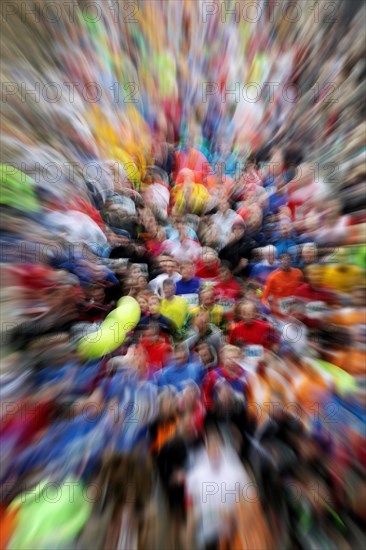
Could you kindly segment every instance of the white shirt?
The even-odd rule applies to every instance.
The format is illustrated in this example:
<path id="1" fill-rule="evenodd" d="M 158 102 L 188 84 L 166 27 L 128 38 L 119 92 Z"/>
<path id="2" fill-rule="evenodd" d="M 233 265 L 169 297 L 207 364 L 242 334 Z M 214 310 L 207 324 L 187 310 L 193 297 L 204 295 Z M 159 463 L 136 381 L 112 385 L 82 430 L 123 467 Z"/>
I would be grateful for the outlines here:
<path id="1" fill-rule="evenodd" d="M 182 242 L 180 241 L 176 242 L 169 240 L 164 241 L 163 245 L 165 250 L 169 252 L 178 262 L 182 262 L 190 260 L 194 261 L 198 260 L 202 253 L 202 248 L 197 242 L 192 239 L 188 238 Z"/>
<path id="2" fill-rule="evenodd" d="M 202 546 L 223 534 L 227 525 L 222 513 L 224 509 L 231 510 L 246 496 L 246 492 L 250 492 L 251 481 L 234 450 L 230 446 L 222 449 L 220 461 L 216 466 L 211 463 L 206 450 L 198 457 L 192 469 L 187 475 L 187 493 L 191 497 L 194 510 L 198 517 L 197 543 Z"/>
<path id="3" fill-rule="evenodd" d="M 148 287 L 151 291 L 160 296 L 163 296 L 163 283 L 166 279 L 171 278 L 176 284 L 182 277 L 179 273 L 175 272 L 174 272 L 170 278 L 166 273 L 161 274 L 154 279 L 149 282 Z"/>
<path id="4" fill-rule="evenodd" d="M 224 246 L 226 244 L 231 233 L 234 222 L 239 222 L 243 223 L 242 219 L 234 210 L 228 209 L 225 213 L 217 212 L 212 217 L 213 222 L 217 228 L 220 236 L 220 240 Z"/>

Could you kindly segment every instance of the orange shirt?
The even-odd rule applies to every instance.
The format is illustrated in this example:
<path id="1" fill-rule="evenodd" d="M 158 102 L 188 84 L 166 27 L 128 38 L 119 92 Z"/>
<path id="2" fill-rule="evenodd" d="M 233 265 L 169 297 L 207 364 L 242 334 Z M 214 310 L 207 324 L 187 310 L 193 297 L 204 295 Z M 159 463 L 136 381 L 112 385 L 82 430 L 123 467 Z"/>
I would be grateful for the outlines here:
<path id="1" fill-rule="evenodd" d="M 280 299 L 292 296 L 297 288 L 302 284 L 303 280 L 302 272 L 296 268 L 291 268 L 288 272 L 281 269 L 276 270 L 269 275 L 262 296 L 262 301 L 266 304 L 268 304 L 268 298 L 272 297 L 276 302 Z"/>
<path id="2" fill-rule="evenodd" d="M 163 446 L 168 440 L 173 438 L 176 432 L 178 420 L 178 418 L 176 417 L 168 421 L 159 425 L 157 431 L 156 438 L 152 443 L 150 449 L 151 452 L 159 452 Z"/>
<path id="3" fill-rule="evenodd" d="M 356 338 L 350 347 L 343 347 L 342 349 L 332 350 L 332 352 L 327 360 L 354 376 L 364 376 L 366 372 L 366 353 L 363 345 L 358 345 Z M 353 333 L 357 334 L 359 328 L 366 326 L 366 309 L 342 308 L 344 309 L 335 310 L 327 319 L 328 322 L 334 324 L 345 327 Z"/>
<path id="4" fill-rule="evenodd" d="M 366 372 L 366 354 L 365 350 L 354 347 L 350 348 L 346 348 L 340 349 L 327 356 L 325 354 L 325 359 L 330 362 L 344 370 L 350 374 L 354 376 L 365 376 Z"/>
<path id="5" fill-rule="evenodd" d="M 236 523 L 237 527 L 233 535 L 229 541 L 221 540 L 219 550 L 234 550 L 253 549 L 270 550 L 273 548 L 274 538 L 268 526 L 264 512 L 256 492 L 252 494 L 250 489 L 251 485 L 255 488 L 255 484 L 248 483 L 248 496 L 243 490 L 244 497 L 237 506 L 235 511 Z"/>
<path id="6" fill-rule="evenodd" d="M 331 315 L 327 317 L 327 321 L 334 324 L 344 326 L 352 326 L 358 324 L 366 324 L 366 309 L 343 308 L 334 311 Z"/>
<path id="7" fill-rule="evenodd" d="M 18 522 L 19 516 L 18 517 L 19 505 L 15 508 L 10 508 L 6 509 L 2 504 L 0 507 L 0 549 L 6 548 L 16 528 Z"/>

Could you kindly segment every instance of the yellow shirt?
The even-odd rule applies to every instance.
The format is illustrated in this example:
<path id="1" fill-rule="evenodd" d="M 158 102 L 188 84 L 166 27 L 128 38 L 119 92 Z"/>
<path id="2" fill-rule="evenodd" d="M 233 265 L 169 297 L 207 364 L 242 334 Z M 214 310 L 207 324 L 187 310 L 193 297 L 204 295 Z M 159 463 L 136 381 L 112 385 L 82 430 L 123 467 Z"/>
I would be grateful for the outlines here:
<path id="1" fill-rule="evenodd" d="M 189 310 L 187 302 L 182 297 L 178 296 L 174 296 L 171 300 L 167 300 L 166 298 L 162 299 L 161 304 L 160 313 L 168 318 L 174 322 L 178 329 L 182 327 L 186 319 Z"/>
<path id="2" fill-rule="evenodd" d="M 194 308 L 193 307 L 192 313 L 195 317 L 200 311 L 204 310 L 208 310 L 209 312 L 209 317 L 210 323 L 214 324 L 219 327 L 222 323 L 223 320 L 224 310 L 222 306 L 216 304 L 211 307 L 212 308 L 207 308 L 203 306 L 198 306 Z"/>
<path id="3" fill-rule="evenodd" d="M 188 204 L 188 207 L 191 212 L 199 214 L 211 198 L 211 196 L 205 187 L 201 184 L 197 183 L 193 183 L 190 192 L 189 192 L 187 187 L 183 184 L 180 184 L 173 188 L 171 195 L 176 198 L 175 205 L 175 209 L 179 212 L 183 211 L 186 205 Z"/>
<path id="4" fill-rule="evenodd" d="M 330 265 L 324 266 L 323 285 L 330 289 L 332 289 L 341 292 L 347 292 L 351 291 L 353 287 L 363 283 L 364 277 L 364 271 L 361 267 L 353 265 L 347 265 L 338 264 L 334 265 Z"/>

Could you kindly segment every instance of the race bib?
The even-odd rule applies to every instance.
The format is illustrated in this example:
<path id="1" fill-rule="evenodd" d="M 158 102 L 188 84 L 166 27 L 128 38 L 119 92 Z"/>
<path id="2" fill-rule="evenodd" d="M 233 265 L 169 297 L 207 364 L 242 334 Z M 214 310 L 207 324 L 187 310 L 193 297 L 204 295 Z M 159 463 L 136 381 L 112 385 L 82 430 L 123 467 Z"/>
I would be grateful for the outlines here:
<path id="1" fill-rule="evenodd" d="M 202 279 L 201 282 L 201 287 L 204 288 L 210 288 L 214 287 L 217 283 L 218 282 L 214 279 Z"/>
<path id="2" fill-rule="evenodd" d="M 328 312 L 328 308 L 325 302 L 321 301 L 313 301 L 315 302 L 310 302 L 306 304 L 305 308 L 307 317 L 314 319 L 321 317 Z"/>
<path id="3" fill-rule="evenodd" d="M 220 511 L 220 506 L 215 502 L 211 504 L 209 500 L 210 496 L 208 496 L 207 502 L 202 505 L 201 510 L 201 519 L 202 537 L 204 541 L 209 540 L 214 537 L 218 535 L 220 531 L 219 527 L 221 522 Z"/>
<path id="4" fill-rule="evenodd" d="M 226 313 L 232 310 L 235 304 L 235 300 L 222 300 L 218 302 L 218 306 L 219 305 L 223 308 L 224 312 L 225 313 Z"/>
<path id="5" fill-rule="evenodd" d="M 199 305 L 199 297 L 197 293 L 192 293 L 188 294 L 182 295 L 182 299 L 183 297 L 191 308 L 195 307 Z"/>
<path id="6" fill-rule="evenodd" d="M 111 269 L 121 267 L 119 266 L 127 265 L 129 261 L 129 259 L 127 258 L 121 258 L 119 259 L 104 259 L 102 263 L 107 267 Z"/>
<path id="7" fill-rule="evenodd" d="M 292 297 L 290 298 L 285 298 L 278 301 L 278 305 L 280 313 L 284 315 L 286 315 L 289 313 L 290 309 L 294 304 L 295 303 L 293 298 Z"/>
<path id="8" fill-rule="evenodd" d="M 259 345 L 249 345 L 245 346 L 245 355 L 246 359 L 252 363 L 256 363 L 264 358 L 264 350 L 263 346 Z"/>

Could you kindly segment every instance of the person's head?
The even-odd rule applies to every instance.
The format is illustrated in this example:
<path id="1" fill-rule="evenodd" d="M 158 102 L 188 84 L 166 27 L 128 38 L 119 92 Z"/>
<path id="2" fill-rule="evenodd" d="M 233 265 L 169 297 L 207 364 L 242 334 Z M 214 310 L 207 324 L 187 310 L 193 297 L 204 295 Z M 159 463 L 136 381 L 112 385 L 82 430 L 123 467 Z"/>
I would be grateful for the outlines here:
<path id="1" fill-rule="evenodd" d="M 180 172 L 179 174 L 183 179 L 184 183 L 191 183 L 194 179 L 194 172 L 191 170 L 187 168 L 183 168 Z"/>
<path id="2" fill-rule="evenodd" d="M 231 345 L 227 345 L 222 348 L 221 353 L 221 362 L 226 369 L 232 370 L 236 370 L 238 363 L 241 359 L 242 353 L 239 347 Z"/>
<path id="3" fill-rule="evenodd" d="M 195 271 L 195 267 L 194 262 L 190 261 L 185 261 L 187 262 L 182 263 L 180 267 L 180 273 L 184 281 L 188 281 L 192 279 L 194 277 Z"/>
<path id="4" fill-rule="evenodd" d="M 184 343 L 177 343 L 174 349 L 174 354 L 175 360 L 177 365 L 182 365 L 186 364 L 189 356 L 189 351 L 188 346 Z"/>
<path id="5" fill-rule="evenodd" d="M 210 364 L 214 361 L 214 354 L 212 349 L 208 342 L 201 342 L 197 347 L 197 352 L 200 358 L 202 363 L 206 366 Z"/>
<path id="6" fill-rule="evenodd" d="M 157 264 L 163 271 L 165 268 L 165 264 L 168 259 L 170 259 L 170 255 L 165 253 L 161 253 L 156 259 Z"/>
<path id="7" fill-rule="evenodd" d="M 229 209 L 230 205 L 228 200 L 226 199 L 228 198 L 223 197 L 220 201 L 218 207 L 219 212 L 224 213 Z"/>
<path id="8" fill-rule="evenodd" d="M 258 291 L 258 286 L 256 283 L 252 282 L 248 282 L 245 287 L 245 297 L 248 301 L 252 301 L 256 302 L 258 300 L 257 289 Z M 239 316 L 240 318 L 240 313 Z"/>
<path id="9" fill-rule="evenodd" d="M 201 333 L 203 333 L 207 330 L 209 323 L 209 312 L 206 310 L 199 310 L 195 317 L 194 322 L 194 324 L 198 329 Z"/>
<path id="10" fill-rule="evenodd" d="M 218 257 L 216 251 L 208 247 L 204 249 L 203 257 L 203 261 L 206 268 L 211 269 L 212 269 L 216 266 L 218 261 Z"/>
<path id="11" fill-rule="evenodd" d="M 281 169 L 283 161 L 282 156 L 282 152 L 278 146 L 274 146 L 271 150 L 271 154 L 269 166 L 272 172 L 275 176 L 279 174 L 281 171 Z"/>
<path id="12" fill-rule="evenodd" d="M 282 238 L 286 239 L 290 238 L 291 234 L 291 224 L 288 222 L 282 222 L 281 227 L 281 234 Z"/>
<path id="13" fill-rule="evenodd" d="M 366 300 L 366 287 L 364 286 L 356 286 L 352 291 L 352 303 L 353 307 L 358 308 L 365 308 Z"/>
<path id="14" fill-rule="evenodd" d="M 287 190 L 287 185 L 282 176 L 278 176 L 276 180 L 276 186 L 275 184 L 276 190 L 276 194 L 279 195 L 285 195 L 285 194 Z"/>
<path id="15" fill-rule="evenodd" d="M 84 293 L 87 299 L 90 300 L 94 300 L 94 302 L 99 303 L 103 303 L 105 296 L 105 290 L 103 286 L 99 285 L 88 285 L 84 287 Z"/>
<path id="16" fill-rule="evenodd" d="M 199 301 L 201 305 L 206 307 L 210 307 L 214 304 L 215 300 L 214 291 L 212 288 L 208 287 L 202 289 L 199 293 Z"/>
<path id="17" fill-rule="evenodd" d="M 114 232 L 107 226 L 106 227 L 106 235 L 109 243 L 112 247 L 117 246 L 122 244 L 119 236 Z M 123 242 L 123 244 L 127 244 L 128 240 L 125 236 L 125 242 Z"/>
<path id="18" fill-rule="evenodd" d="M 335 222 L 340 214 L 341 210 L 341 204 L 339 200 L 335 198 L 330 198 L 326 203 L 327 207 L 324 213 L 325 220 L 331 222 Z"/>
<path id="19" fill-rule="evenodd" d="M 216 179 L 221 182 L 222 178 L 225 174 L 225 163 L 223 162 L 218 162 L 216 165 Z"/>
<path id="20" fill-rule="evenodd" d="M 317 247 L 315 243 L 305 243 L 302 248 L 302 253 L 301 251 L 302 259 L 306 265 L 314 264 L 317 260 Z"/>
<path id="21" fill-rule="evenodd" d="M 140 306 L 140 307 L 142 314 L 146 313 L 147 312 L 149 308 L 148 303 L 148 297 L 142 292 L 141 292 L 137 295 L 136 299 Z"/>
<path id="22" fill-rule="evenodd" d="M 166 233 L 164 228 L 160 226 L 159 226 L 156 232 L 156 237 L 155 235 L 156 240 L 160 243 L 164 242 L 166 239 Z"/>
<path id="23" fill-rule="evenodd" d="M 256 205 L 252 205 L 250 209 L 250 212 L 249 217 L 246 221 L 247 226 L 248 230 L 252 232 L 253 233 L 256 231 L 260 230 L 261 227 L 263 222 L 263 213 L 262 209 L 258 206 Z"/>
<path id="24" fill-rule="evenodd" d="M 283 163 L 286 170 L 296 169 L 297 166 L 303 162 L 303 153 L 300 147 L 296 144 L 293 146 L 291 146 L 283 152 Z"/>
<path id="25" fill-rule="evenodd" d="M 237 240 L 241 239 L 245 234 L 245 226 L 244 222 L 240 223 L 241 222 L 235 222 L 232 227 L 232 231 L 234 236 L 234 239 Z"/>
<path id="26" fill-rule="evenodd" d="M 277 254 L 276 249 L 273 245 L 269 245 L 267 246 L 262 248 L 262 258 L 267 261 L 270 265 L 274 264 L 276 257 Z"/>
<path id="27" fill-rule="evenodd" d="M 285 221 L 290 222 L 292 216 L 291 211 L 291 209 L 287 206 L 280 206 L 278 210 L 278 217 L 279 221 Z"/>
<path id="28" fill-rule="evenodd" d="M 225 261 L 222 261 L 219 271 L 219 276 L 220 280 L 225 281 L 231 280 L 230 279 L 232 275 L 231 274 L 232 267 L 230 263 Z"/>
<path id="29" fill-rule="evenodd" d="M 154 315 L 158 315 L 160 312 L 161 302 L 160 297 L 156 295 L 153 295 L 149 298 L 148 303 L 148 308 L 151 314 Z"/>
<path id="30" fill-rule="evenodd" d="M 254 156 L 249 156 L 246 161 L 245 168 L 247 172 L 249 172 L 257 167 L 256 160 Z"/>
<path id="31" fill-rule="evenodd" d="M 146 275 L 142 274 L 138 276 L 136 283 L 136 287 L 139 292 L 142 292 L 146 290 L 148 284 L 148 280 Z"/>
<path id="32" fill-rule="evenodd" d="M 216 401 L 224 410 L 228 410 L 232 404 L 234 400 L 234 394 L 233 390 L 229 384 L 225 381 L 219 384 L 217 388 L 216 395 Z"/>
<path id="33" fill-rule="evenodd" d="M 134 345 L 130 347 L 132 364 L 133 366 L 140 374 L 145 375 L 147 371 L 148 364 L 147 361 L 147 355 L 145 350 L 142 346 L 138 345 Z"/>
<path id="34" fill-rule="evenodd" d="M 146 337 L 152 340 L 157 340 L 159 337 L 159 332 L 160 328 L 158 323 L 151 320 L 147 326 L 144 332 Z"/>
<path id="35" fill-rule="evenodd" d="M 168 389 L 166 389 L 159 395 L 158 399 L 159 411 L 159 416 L 163 418 L 168 418 L 176 412 L 177 408 L 177 400 L 176 396 L 173 392 Z"/>
<path id="36" fill-rule="evenodd" d="M 240 311 L 240 316 L 242 321 L 249 325 L 250 324 L 254 321 L 257 315 L 257 308 L 255 303 L 251 301 L 245 301 L 241 304 Z"/>
<path id="37" fill-rule="evenodd" d="M 129 276 L 134 279 L 135 279 L 135 282 L 139 276 L 143 274 L 142 273 L 141 266 L 138 264 L 131 264 L 129 268 Z"/>
<path id="38" fill-rule="evenodd" d="M 200 390 L 198 386 L 194 383 L 191 383 L 185 387 L 183 391 L 183 404 L 182 402 L 183 407 L 189 410 L 192 410 L 192 408 L 199 398 L 200 396 Z"/>
<path id="39" fill-rule="evenodd" d="M 172 258 L 168 259 L 167 259 L 165 263 L 165 271 L 168 276 L 171 277 L 176 270 L 177 266 L 176 261 Z"/>
<path id="40" fill-rule="evenodd" d="M 222 437 L 218 431 L 214 428 L 210 428 L 207 432 L 205 440 L 206 447 L 209 460 L 211 464 L 214 468 L 219 466 L 221 462 L 224 444 Z"/>
<path id="41" fill-rule="evenodd" d="M 124 282 L 126 289 L 126 291 L 133 292 L 133 293 L 135 296 L 137 291 L 136 288 L 136 279 L 130 276 L 127 276 Z"/>
<path id="42" fill-rule="evenodd" d="M 305 272 L 305 276 L 308 282 L 311 286 L 316 288 L 321 286 L 322 285 L 323 275 L 323 270 L 321 266 L 317 264 L 313 264 L 306 267 Z"/>
<path id="43" fill-rule="evenodd" d="M 195 421 L 194 416 L 192 412 L 189 407 L 185 407 L 179 412 L 178 428 L 178 432 L 185 438 L 189 438 L 193 436 L 195 432 Z"/>
<path id="44" fill-rule="evenodd" d="M 281 269 L 284 271 L 290 271 L 292 262 L 291 256 L 289 253 L 285 253 L 281 255 L 280 260 Z"/>
<path id="45" fill-rule="evenodd" d="M 184 241 L 188 236 L 187 226 L 186 225 L 183 220 L 180 219 L 176 224 L 176 227 L 178 231 L 180 241 Z"/>
<path id="46" fill-rule="evenodd" d="M 171 299 L 175 294 L 176 289 L 176 285 L 173 279 L 169 279 L 168 277 L 163 283 L 163 289 L 164 297 L 167 299 Z"/>
<path id="47" fill-rule="evenodd" d="M 161 271 L 165 273 L 166 271 L 166 264 L 172 260 L 172 257 L 168 254 L 161 254 L 158 258 L 158 265 Z"/>

